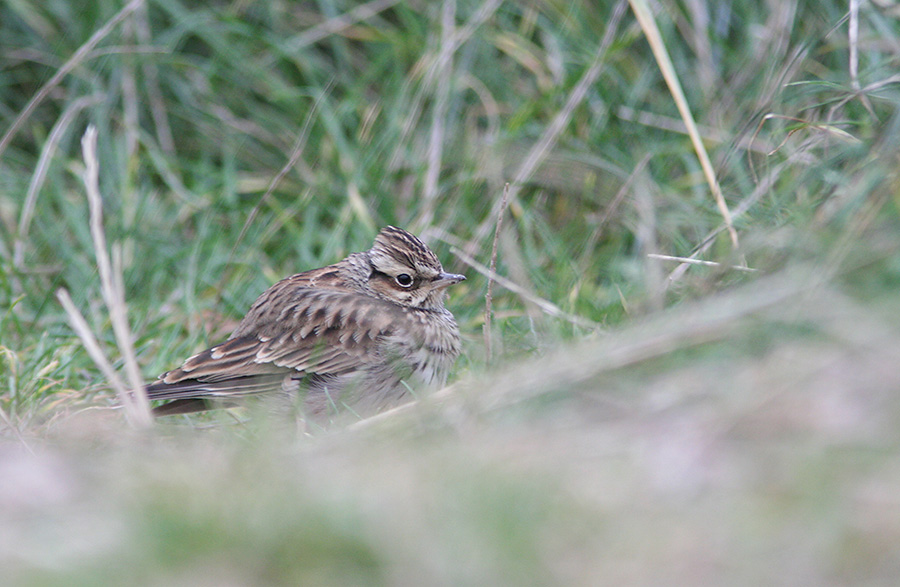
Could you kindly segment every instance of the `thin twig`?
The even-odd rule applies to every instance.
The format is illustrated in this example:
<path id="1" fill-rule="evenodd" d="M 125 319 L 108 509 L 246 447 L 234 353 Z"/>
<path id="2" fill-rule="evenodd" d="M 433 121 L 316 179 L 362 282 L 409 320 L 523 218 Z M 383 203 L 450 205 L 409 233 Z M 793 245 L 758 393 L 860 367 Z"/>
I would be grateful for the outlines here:
<path id="1" fill-rule="evenodd" d="M 81 63 L 96 45 L 114 29 L 117 25 L 142 4 L 144 0 L 132 0 L 117 13 L 90 37 L 72 56 L 37 92 L 21 112 L 0 140 L 0 158 L 14 136 L 38 106 L 62 80 L 68 74 Z"/>
<path id="2" fill-rule="evenodd" d="M 492 357 L 492 292 L 494 280 L 492 276 L 489 276 L 485 298 L 485 311 L 483 332 L 485 342 L 486 360 L 489 364 Z M 499 236 L 501 231 L 503 216 L 508 204 L 509 196 L 509 183 L 507 182 L 504 187 L 501 203 L 496 222 L 496 228 L 492 246 L 489 271 L 493 275 L 496 271 L 496 266 Z"/>
<path id="3" fill-rule="evenodd" d="M 534 304 L 543 311 L 552 316 L 561 318 L 580 327 L 593 330 L 598 328 L 598 324 L 587 319 L 566 312 L 551 302 L 534 294 L 507 278 L 492 271 L 461 250 L 455 247 L 451 247 L 451 252 L 464 263 L 471 267 L 481 274 L 496 281 L 498 284 L 528 301 Z"/>
<path id="4" fill-rule="evenodd" d="M 102 221 L 102 200 L 99 189 L 99 165 L 97 157 L 97 128 L 90 124 L 82 138 L 82 147 L 85 166 L 83 178 L 88 198 L 90 213 L 90 229 L 95 250 L 103 297 L 109 313 L 118 348 L 123 358 L 126 374 L 134 393 L 119 390 L 120 399 L 131 422 L 138 427 L 149 427 L 152 421 L 149 404 L 135 355 L 130 329 L 127 320 L 127 314 L 121 278 L 117 276 L 110 261 Z"/>

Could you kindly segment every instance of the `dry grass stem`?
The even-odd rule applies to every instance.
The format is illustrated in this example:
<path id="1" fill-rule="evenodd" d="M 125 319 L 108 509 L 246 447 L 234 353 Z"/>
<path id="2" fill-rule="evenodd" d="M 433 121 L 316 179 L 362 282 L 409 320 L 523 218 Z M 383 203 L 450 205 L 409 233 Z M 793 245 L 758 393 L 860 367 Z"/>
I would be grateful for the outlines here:
<path id="1" fill-rule="evenodd" d="M 514 175 L 509 198 L 511 202 L 516 201 L 518 190 L 535 172 L 538 167 L 556 143 L 560 135 L 569 123 L 576 108 L 584 99 L 590 87 L 594 84 L 602 69 L 608 50 L 618 31 L 619 24 L 624 14 L 626 6 L 625 0 L 621 0 L 616 5 L 608 22 L 602 39 L 592 62 L 570 93 L 563 108 L 555 116 L 540 138 L 530 150 Z M 497 217 L 500 202 L 498 201 L 476 231 L 472 242 L 475 246 L 485 238 L 490 230 L 493 219 Z"/>
<path id="2" fill-rule="evenodd" d="M 716 267 L 726 267 L 726 265 L 716 262 L 701 260 L 690 258 L 658 254 L 648 254 L 647 257 L 663 260 L 681 262 L 679 263 Z M 749 272 L 753 272 L 757 271 L 756 269 L 738 265 L 730 265 L 729 268 L 740 271 Z"/>
<path id="3" fill-rule="evenodd" d="M 621 204 L 629 193 L 636 178 L 644 169 L 650 160 L 651 154 L 647 153 L 641 159 L 626 179 L 602 214 L 597 220 L 591 232 L 590 236 L 586 239 L 581 261 L 582 264 L 590 262 L 591 255 L 595 252 L 595 248 L 600 241 L 604 229 L 609 221 L 617 212 Z"/>
<path id="4" fill-rule="evenodd" d="M 862 88 L 859 91 L 846 96 L 834 104 L 829 110 L 829 114 L 827 120 L 830 122 L 843 108 L 848 102 L 859 96 L 864 100 L 864 104 L 869 103 L 868 94 L 881 89 L 888 85 L 900 83 L 900 74 L 895 74 L 886 78 L 873 82 Z"/>
<path id="5" fill-rule="evenodd" d="M 132 0 L 92 35 L 52 77 L 46 82 L 21 111 L 0 141 L 0 158 L 5 151 L 14 136 L 38 106 L 67 75 L 85 59 L 95 46 L 132 12 L 142 5 L 144 0 Z"/>
<path id="6" fill-rule="evenodd" d="M 141 69 L 144 76 L 150 111 L 154 124 L 157 140 L 162 151 L 170 156 L 175 154 L 175 144 L 166 109 L 165 100 L 160 85 L 157 66 L 151 61 L 147 60 L 142 63 Z M 138 41 L 142 44 L 149 45 L 153 42 L 146 4 L 142 4 L 135 14 L 135 30 Z"/>
<path id="7" fill-rule="evenodd" d="M 9 430 L 11 430 L 16 437 L 17 441 L 33 456 L 36 455 L 30 444 L 22 434 L 21 430 L 12 421 L 7 412 L 0 407 L 0 418 L 6 425 Z"/>
<path id="8" fill-rule="evenodd" d="M 850 0 L 849 5 L 848 39 L 849 51 L 849 74 L 852 87 L 859 96 L 862 103 L 872 118 L 877 118 L 871 103 L 866 94 L 861 91 L 858 75 L 859 75 L 859 12 L 860 0 Z"/>
<path id="9" fill-rule="evenodd" d="M 445 142 L 445 122 L 449 102 L 450 88 L 450 81 L 453 69 L 453 59 L 454 47 L 452 43 L 455 28 L 456 0 L 444 0 L 442 6 L 440 47 L 434 70 L 437 78 L 432 113 L 432 121 L 426 158 L 427 162 L 423 192 L 424 206 L 417 225 L 428 226 L 433 222 L 435 201 L 438 193 L 438 181 L 440 174 L 444 140 Z"/>
<path id="10" fill-rule="evenodd" d="M 44 144 L 37 164 L 32 175 L 20 214 L 18 229 L 13 247 L 14 251 L 13 264 L 18 270 L 22 270 L 24 266 L 25 241 L 27 237 L 37 201 L 37 197 L 44 183 L 50 162 L 55 154 L 60 140 L 69 127 L 73 119 L 86 107 L 97 102 L 101 99 L 94 96 L 84 96 L 74 101 L 63 113 L 54 125 L 47 140 Z"/>
<path id="11" fill-rule="evenodd" d="M 262 207 L 287 174 L 298 162 L 304 151 L 315 116 L 322 102 L 328 94 L 332 86 L 333 80 L 323 90 L 314 102 L 308 113 L 301 131 L 294 144 L 289 159 L 270 182 L 266 190 L 257 203 L 248 215 L 230 251 L 226 268 L 216 288 L 219 302 L 225 285 L 231 276 L 233 268 L 232 262 L 235 256 L 237 249 Z"/>
<path id="12" fill-rule="evenodd" d="M 486 363 L 490 363 L 492 356 L 492 306 L 493 288 L 494 278 L 489 276 L 485 298 L 485 309 L 483 331 L 485 346 Z M 489 270 L 491 274 L 495 274 L 498 249 L 499 237 L 502 227 L 502 221 L 509 199 L 509 183 L 506 183 L 504 187 L 499 211 L 496 222 L 496 227 L 491 252 Z"/>
<path id="13" fill-rule="evenodd" d="M 768 194 L 784 170 L 795 163 L 794 158 L 802 155 L 799 153 L 773 167 L 763 180 L 758 182 L 754 190 L 735 207 L 732 218 L 739 218 L 760 200 L 764 195 Z M 694 259 L 708 250 L 715 241 L 716 237 L 726 228 L 723 224 L 708 233 L 694 248 L 690 256 L 686 258 L 674 269 L 670 272 L 666 279 L 667 286 L 681 278 L 690 266 L 688 259 Z"/>
<path id="14" fill-rule="evenodd" d="M 60 302 L 68 316 L 70 324 L 90 356 L 96 365 L 116 392 L 121 404 L 126 407 L 126 414 L 130 419 L 135 410 L 132 406 L 134 400 L 128 388 L 106 357 L 86 321 L 72 301 L 68 291 L 61 287 L 56 293 L 57 298 Z"/>
<path id="15" fill-rule="evenodd" d="M 121 402 L 125 408 L 129 419 L 135 426 L 144 427 L 151 425 L 150 409 L 143 383 L 143 379 L 136 359 L 130 330 L 127 320 L 127 312 L 121 279 L 114 270 L 109 256 L 103 227 L 102 200 L 99 189 L 99 163 L 97 157 L 97 129 L 91 124 L 82 138 L 82 145 L 85 167 L 83 178 L 88 198 L 90 213 L 90 229 L 93 241 L 104 301 L 109 313 L 118 348 L 123 358 L 126 374 L 132 389 L 132 394 L 118 390 Z"/>
<path id="16" fill-rule="evenodd" d="M 293 40 L 288 43 L 286 52 L 294 52 L 313 44 L 333 34 L 338 33 L 357 23 L 368 19 L 398 3 L 401 0 L 372 0 L 336 17 L 330 18 L 298 34 Z"/>
<path id="17" fill-rule="evenodd" d="M 123 55 L 122 66 L 122 77 L 119 83 L 122 95 L 122 108 L 124 148 L 126 160 L 135 161 L 139 140 L 139 102 L 136 74 L 135 59 L 133 53 Z M 123 40 L 137 42 L 134 36 L 135 18 L 125 20 L 122 26 L 122 34 Z"/>
<path id="18" fill-rule="evenodd" d="M 681 134 L 688 134 L 687 127 L 682 119 L 653 113 L 636 109 L 623 105 L 616 108 L 616 114 L 619 118 L 647 126 Z M 698 125 L 698 129 L 702 134 L 703 141 L 724 144 L 731 142 L 734 138 L 730 133 L 707 126 Z M 737 142 L 737 147 L 755 152 L 759 154 L 767 154 L 773 149 L 770 145 L 761 141 L 755 136 L 753 140 L 743 137 Z"/>
<path id="19" fill-rule="evenodd" d="M 451 252 L 464 263 L 471 267 L 487 278 L 491 279 L 508 290 L 518 295 L 525 300 L 532 303 L 549 315 L 563 319 L 579 327 L 591 330 L 596 330 L 600 326 L 594 322 L 582 317 L 568 313 L 551 302 L 540 297 L 530 292 L 526 289 L 505 277 L 497 274 L 478 262 L 462 250 L 452 246 Z"/>
<path id="20" fill-rule="evenodd" d="M 424 408 L 440 407 L 440 418 L 453 413 L 453 407 L 465 407 L 481 415 L 548 393 L 564 389 L 611 371 L 628 367 L 684 349 L 721 340 L 738 328 L 744 319 L 765 311 L 785 311 L 785 305 L 810 290 L 810 281 L 790 272 L 782 272 L 728 293 L 685 306 L 675 311 L 659 313 L 617 332 L 615 336 L 586 340 L 573 346 L 567 346 L 541 358 L 531 357 L 506 367 L 477 382 L 461 381 L 440 390 L 419 401 L 411 402 L 362 420 L 347 428 L 351 433 L 377 425 L 387 424 L 403 426 L 406 418 L 421 415 Z M 464 393 L 477 384 L 478 393 Z"/>
<path id="21" fill-rule="evenodd" d="M 767 113 L 761 119 L 751 138 L 751 142 L 755 141 L 767 121 L 775 119 L 792 121 L 802 124 L 804 128 L 810 128 L 821 131 L 825 135 L 835 138 L 847 143 L 854 144 L 860 143 L 860 140 L 849 133 L 829 123 L 816 123 L 806 119 L 772 113 Z M 786 133 L 785 137 L 776 146 L 771 148 L 765 155 L 772 156 L 782 149 L 790 137 L 794 135 L 798 129 L 792 129 Z M 748 149 L 748 167 L 755 182 L 759 181 L 751 153 Z M 891 81 L 896 81 L 900 80 L 900 76 L 894 76 L 898 79 Z M 841 104 L 847 103 L 845 99 Z M 869 90 L 865 88 L 864 92 Z"/>
<path id="22" fill-rule="evenodd" d="M 711 162 L 683 91 L 678 77 L 653 16 L 645 0 L 629 0 L 633 10 L 650 45 L 661 71 L 684 122 L 707 181 L 726 226 L 734 248 L 739 250 L 739 243 L 737 233 L 733 226 L 731 214 L 725 201 Z"/>
<path id="23" fill-rule="evenodd" d="M 449 51 L 443 51 L 436 56 L 426 54 L 418 63 L 416 69 L 421 69 L 423 62 L 428 64 L 419 86 L 410 102 L 409 114 L 405 117 L 396 146 L 389 160 L 388 169 L 395 169 L 400 165 L 400 161 L 414 127 L 419 118 L 426 96 L 436 82 L 436 78 L 439 72 L 444 70 L 445 66 L 440 58 L 449 59 L 470 36 L 486 21 L 491 17 L 501 4 L 503 0 L 487 0 L 481 6 L 463 26 L 457 29 L 448 45 Z"/>
<path id="24" fill-rule="evenodd" d="M 525 400 L 555 390 L 564 389 L 602 374 L 669 354 L 676 350 L 690 348 L 720 340 L 740 326 L 745 318 L 773 308 L 780 308 L 790 300 L 808 290 L 808 283 L 785 272 L 751 284 L 728 294 L 721 295 L 675 310 L 655 314 L 645 322 L 638 322 L 624 330 L 598 340 L 588 340 L 569 348 L 562 349 L 538 360 L 528 360 L 509 370 L 517 374 L 513 380 L 498 372 L 494 385 L 488 383 L 483 386 L 485 392 L 469 399 L 478 402 L 479 411 L 495 409 Z M 515 381 L 515 385 L 503 384 L 504 379 Z"/>
<path id="25" fill-rule="evenodd" d="M 665 285 L 660 264 L 654 259 L 653 254 L 658 250 L 656 208 L 656 204 L 653 196 L 657 191 L 657 186 L 653 184 L 646 174 L 641 174 L 636 177 L 637 184 L 632 200 L 633 206 L 637 214 L 636 225 L 634 231 L 635 243 L 638 249 L 646 254 L 643 272 L 643 277 L 646 291 L 648 295 L 646 299 L 653 311 L 659 311 L 663 309 L 665 304 Z"/>

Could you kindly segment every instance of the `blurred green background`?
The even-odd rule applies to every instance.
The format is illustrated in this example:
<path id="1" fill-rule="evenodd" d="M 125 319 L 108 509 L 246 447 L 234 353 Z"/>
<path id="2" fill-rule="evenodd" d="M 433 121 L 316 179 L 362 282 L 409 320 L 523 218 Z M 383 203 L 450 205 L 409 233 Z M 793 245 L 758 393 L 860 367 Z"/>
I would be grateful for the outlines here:
<path id="1" fill-rule="evenodd" d="M 891 583 L 900 571 L 900 457 L 900 307 L 900 182 L 900 5 L 892 1 L 662 1 L 651 7 L 734 219 L 741 248 L 734 249 L 660 67 L 628 3 L 600 1 L 235 1 L 231 2 L 0 0 L 0 518 L 9 531 L 0 541 L 0 577 L 8 584 L 318 584 Z M 449 269 L 468 274 L 447 300 L 466 339 L 451 391 L 411 411 L 315 437 L 285 437 L 261 424 L 224 414 L 170 421 L 143 435 L 127 429 L 106 380 L 84 351 L 54 293 L 66 288 L 116 367 L 123 366 L 102 297 L 88 222 L 80 139 L 88 123 L 97 126 L 106 235 L 121 271 L 138 361 L 147 380 L 225 336 L 257 296 L 276 280 L 368 248 L 379 227 L 390 223 L 422 234 Z M 501 193 L 509 181 L 514 193 L 500 233 L 497 271 L 522 289 L 494 288 L 493 355 L 488 361 L 482 331 L 487 280 L 462 257 L 488 265 Z M 703 258 L 719 265 L 687 267 L 647 255 Z"/>

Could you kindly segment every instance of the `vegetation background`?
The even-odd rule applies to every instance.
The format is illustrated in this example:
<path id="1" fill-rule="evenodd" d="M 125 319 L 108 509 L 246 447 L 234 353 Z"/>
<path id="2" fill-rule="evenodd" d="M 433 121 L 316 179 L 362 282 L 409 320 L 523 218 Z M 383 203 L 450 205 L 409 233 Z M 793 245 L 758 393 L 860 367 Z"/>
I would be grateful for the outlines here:
<path id="1" fill-rule="evenodd" d="M 635 15 L 646 2 L 530 0 L 352 1 L 7 0 L 0 4 L 0 580 L 4 585 L 89 584 L 893 584 L 900 571 L 900 221 L 900 6 L 892 0 L 668 0 L 648 3 L 733 217 L 739 248 L 734 245 L 660 63 Z M 109 383 L 84 349 L 55 293 L 64 287 L 117 370 L 125 367 L 103 295 L 90 228 L 80 140 L 88 124 L 96 126 L 105 233 L 122 284 L 137 362 L 147 381 L 225 335 L 259 293 L 279 278 L 367 249 L 379 227 L 392 223 L 424 235 L 448 268 L 470 276 L 448 299 L 466 339 L 451 388 L 406 409 L 310 436 L 286 436 L 243 414 L 187 417 L 140 432 L 126 424 Z M 499 236 L 498 273 L 514 286 L 495 285 L 490 339 L 483 336 L 487 280 L 471 261 L 487 266 L 506 182 L 512 193 Z M 714 265 L 686 265 L 657 256 L 694 257 Z"/>

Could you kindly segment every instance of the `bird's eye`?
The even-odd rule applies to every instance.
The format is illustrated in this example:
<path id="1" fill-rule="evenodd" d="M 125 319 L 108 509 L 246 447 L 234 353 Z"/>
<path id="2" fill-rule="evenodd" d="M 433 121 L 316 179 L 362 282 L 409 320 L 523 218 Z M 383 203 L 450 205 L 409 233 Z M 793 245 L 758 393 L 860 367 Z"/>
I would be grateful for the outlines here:
<path id="1" fill-rule="evenodd" d="M 403 273 L 398 275 L 397 275 L 395 279 L 398 284 L 403 287 L 410 287 L 413 282 L 413 278 L 409 274 Z"/>

